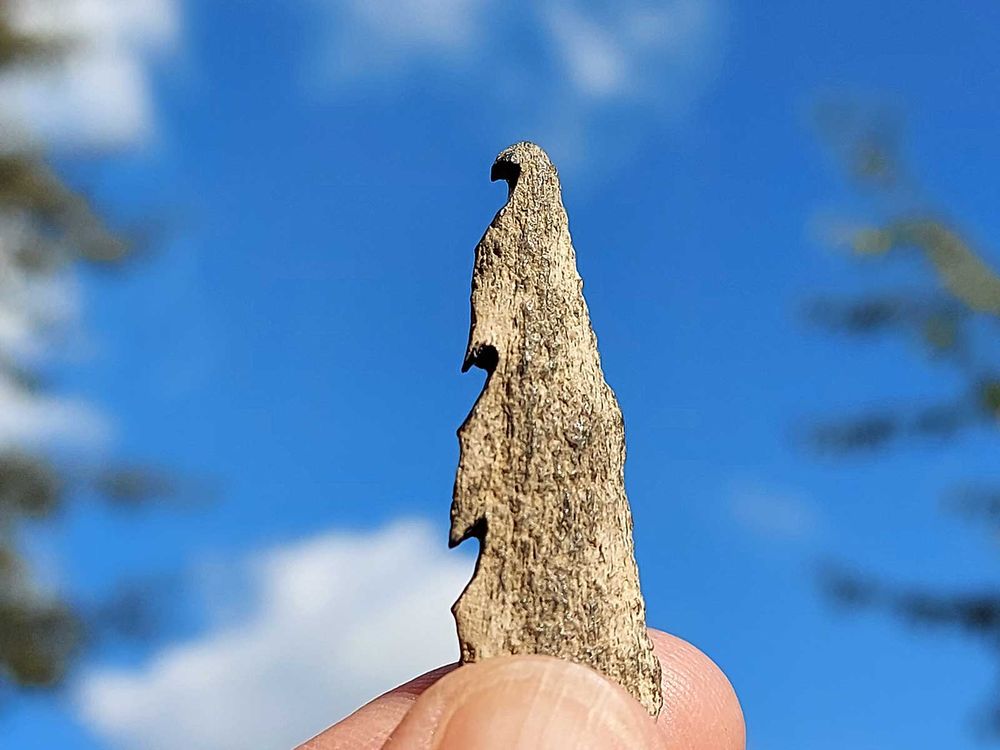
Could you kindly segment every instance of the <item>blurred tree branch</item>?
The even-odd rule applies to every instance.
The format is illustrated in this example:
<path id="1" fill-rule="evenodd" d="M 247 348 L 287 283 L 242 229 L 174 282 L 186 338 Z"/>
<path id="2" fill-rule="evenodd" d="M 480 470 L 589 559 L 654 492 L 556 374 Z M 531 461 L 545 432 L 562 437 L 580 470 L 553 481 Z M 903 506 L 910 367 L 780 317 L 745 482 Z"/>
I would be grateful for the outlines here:
<path id="1" fill-rule="evenodd" d="M 0 448 L 0 687 L 49 687 L 59 684 L 79 650 L 95 640 L 94 629 L 111 623 L 138 622 L 148 586 L 133 586 L 124 594 L 95 605 L 69 601 L 40 588 L 19 545 L 23 524 L 51 518 L 83 491 L 100 496 L 117 505 L 133 505 L 171 495 L 179 488 L 171 474 L 141 465 L 105 465 L 82 473 L 39 450 L 32 452 L 9 446 Z M 12 296 L 18 284 L 48 279 L 73 263 L 114 267 L 130 256 L 131 246 L 103 220 L 88 201 L 61 178 L 40 153 L 0 143 L 0 304 L 16 311 L 25 302 Z M 12 25 L 7 0 L 0 0 L 0 72 L 53 64 L 72 46 L 72 40 L 40 38 L 23 33 Z M 46 378 L 36 359 L 22 356 L 0 341 L 0 382 L 18 398 L 29 400 L 48 390 Z M 24 322 L 35 333 L 44 333 L 46 322 L 24 313 Z"/>
<path id="2" fill-rule="evenodd" d="M 856 259 L 903 258 L 915 252 L 926 260 L 932 285 L 925 289 L 866 294 L 850 298 L 821 296 L 804 307 L 804 318 L 816 328 L 858 339 L 900 334 L 917 343 L 933 362 L 952 368 L 965 384 L 964 391 L 927 404 L 879 406 L 846 418 L 820 420 L 806 435 L 806 443 L 823 454 L 838 456 L 863 453 L 872 457 L 905 439 L 950 440 L 963 431 L 978 429 L 995 434 L 1000 427 L 1000 353 L 997 349 L 997 320 L 1000 316 L 1000 276 L 966 238 L 935 211 L 912 206 L 919 191 L 901 159 L 899 120 L 843 101 L 819 109 L 819 130 L 845 170 L 853 187 L 882 218 L 875 225 L 849 233 L 847 244 Z M 854 608 L 880 608 L 909 623 L 952 629 L 979 639 L 991 646 L 1000 666 L 1000 588 L 977 591 L 939 591 L 925 587 L 889 585 L 874 575 L 839 568 L 826 571 L 821 578 L 824 590 L 836 602 Z M 1000 530 L 1000 476 L 956 486 L 946 494 L 944 508 Z M 1000 696 L 993 696 L 984 725 L 1000 740 Z"/>

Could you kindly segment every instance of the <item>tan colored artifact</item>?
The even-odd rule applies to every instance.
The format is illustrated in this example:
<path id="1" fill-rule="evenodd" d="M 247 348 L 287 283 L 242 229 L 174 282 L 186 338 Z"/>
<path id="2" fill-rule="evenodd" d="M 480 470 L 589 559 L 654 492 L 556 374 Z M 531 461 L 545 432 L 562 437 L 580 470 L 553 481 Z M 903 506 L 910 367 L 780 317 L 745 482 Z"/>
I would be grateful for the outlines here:
<path id="1" fill-rule="evenodd" d="M 547 654 L 586 664 L 620 683 L 655 716 L 662 705 L 660 668 L 645 628 L 645 612 L 633 550 L 631 515 L 624 488 L 624 425 L 618 402 L 604 378 L 572 245 L 557 172 L 542 148 L 521 142 L 500 153 L 490 177 L 509 182 L 509 200 L 497 214 L 476 249 L 471 294 L 472 325 L 463 371 L 475 364 L 489 372 L 484 389 L 458 433 L 461 452 L 451 513 L 451 547 L 472 536 L 480 540 L 479 560 L 473 578 L 453 608 L 464 663 L 506 654 Z"/>

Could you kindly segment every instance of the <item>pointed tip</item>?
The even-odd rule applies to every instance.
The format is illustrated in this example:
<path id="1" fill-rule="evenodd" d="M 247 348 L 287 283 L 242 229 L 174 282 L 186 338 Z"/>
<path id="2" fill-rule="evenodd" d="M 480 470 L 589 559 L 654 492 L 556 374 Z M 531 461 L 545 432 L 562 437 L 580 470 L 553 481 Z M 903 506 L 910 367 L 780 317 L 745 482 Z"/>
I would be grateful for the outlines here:
<path id="1" fill-rule="evenodd" d="M 512 192 L 521 174 L 526 170 L 554 170 L 554 166 L 546 152 L 537 144 L 527 141 L 523 141 L 514 144 L 503 150 L 496 158 L 491 169 L 491 181 L 503 180 L 507 182 Z"/>
<path id="2" fill-rule="evenodd" d="M 551 164 L 551 160 L 546 152 L 542 147 L 531 141 L 520 141 L 509 146 L 500 152 L 495 161 L 500 162 L 506 161 L 521 164 L 528 162 L 542 162 Z"/>

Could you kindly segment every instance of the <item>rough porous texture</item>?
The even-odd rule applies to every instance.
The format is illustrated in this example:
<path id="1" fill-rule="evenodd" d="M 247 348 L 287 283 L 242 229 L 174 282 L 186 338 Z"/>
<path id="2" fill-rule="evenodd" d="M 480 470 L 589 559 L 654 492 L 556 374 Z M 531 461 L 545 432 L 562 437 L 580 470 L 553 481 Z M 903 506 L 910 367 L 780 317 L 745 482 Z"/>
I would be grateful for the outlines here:
<path id="1" fill-rule="evenodd" d="M 505 654 L 548 654 L 589 665 L 623 685 L 655 716 L 662 703 L 659 666 L 645 628 L 645 612 L 633 550 L 631 515 L 624 488 L 625 441 L 622 415 L 614 394 L 605 381 L 572 246 L 557 171 L 540 147 L 521 142 L 498 155 L 491 177 L 509 182 L 509 196 L 476 248 L 471 297 L 472 325 L 463 371 L 475 364 L 488 372 L 485 388 L 458 433 L 461 452 L 451 514 L 451 546 L 473 536 L 480 540 L 479 561 L 471 582 L 454 606 L 463 663 Z"/>

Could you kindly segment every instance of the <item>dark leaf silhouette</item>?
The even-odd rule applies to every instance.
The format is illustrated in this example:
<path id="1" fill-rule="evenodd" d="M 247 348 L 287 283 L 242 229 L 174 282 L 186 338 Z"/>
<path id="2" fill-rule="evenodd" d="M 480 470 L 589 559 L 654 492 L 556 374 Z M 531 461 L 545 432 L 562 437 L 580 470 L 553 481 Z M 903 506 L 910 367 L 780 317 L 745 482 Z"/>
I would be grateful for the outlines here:
<path id="1" fill-rule="evenodd" d="M 850 298 L 822 296 L 805 307 L 805 320 L 818 329 L 860 341 L 880 336 L 906 336 L 931 355 L 927 365 L 949 367 L 965 383 L 964 394 L 947 395 L 935 403 L 881 407 L 851 416 L 822 419 L 807 433 L 810 447 L 829 456 L 861 455 L 873 458 L 907 440 L 947 441 L 976 430 L 995 431 L 1000 425 L 1000 369 L 996 320 L 1000 315 L 1000 277 L 962 232 L 925 206 L 914 207 L 912 197 L 920 193 L 900 161 L 898 119 L 843 103 L 822 109 L 818 119 L 822 135 L 829 142 L 853 184 L 883 218 L 872 227 L 854 233 L 848 246 L 857 259 L 906 262 L 924 258 L 929 289 L 864 294 Z M 977 591 L 935 590 L 886 582 L 872 574 L 827 567 L 820 577 L 821 587 L 831 600 L 850 609 L 878 608 L 913 626 L 957 631 L 987 644 L 1000 666 L 1000 588 L 985 587 Z M 1000 529 L 1000 476 L 958 484 L 945 494 L 944 507 L 969 519 Z M 996 739 L 1000 739 L 1000 698 L 994 696 L 980 723 Z M 872 273 L 880 264 L 866 261 L 866 273 Z"/>
<path id="2" fill-rule="evenodd" d="M 177 488 L 171 473 L 138 464 L 89 466 L 73 463 L 41 449 L 6 448 L 0 452 L 0 689 L 57 686 L 67 673 L 80 650 L 98 641 L 102 630 L 136 634 L 148 633 L 157 610 L 143 600 L 158 589 L 147 585 L 133 585 L 105 602 L 80 602 L 42 593 L 18 544 L 26 524 L 42 522 L 79 497 L 95 494 L 118 506 L 166 498 Z M 42 281 L 74 264 L 106 268 L 119 267 L 134 247 L 121 233 L 112 229 L 84 196 L 65 182 L 41 153 L 9 146 L 0 151 L 0 224 L 9 229 L 0 247 L 6 277 Z M 0 1 L 0 71 L 53 64 L 75 45 L 73 39 L 40 38 L 20 32 L 8 17 L 9 4 Z M 48 393 L 53 386 L 39 361 L 0 348 L 0 382 L 26 401 Z M 52 332 L 53 321 L 26 313 L 25 324 L 51 349 L 61 342 Z M 0 282 L 0 295 L 12 287 Z M 14 298 L 3 301 L 15 307 L 20 303 Z"/>

